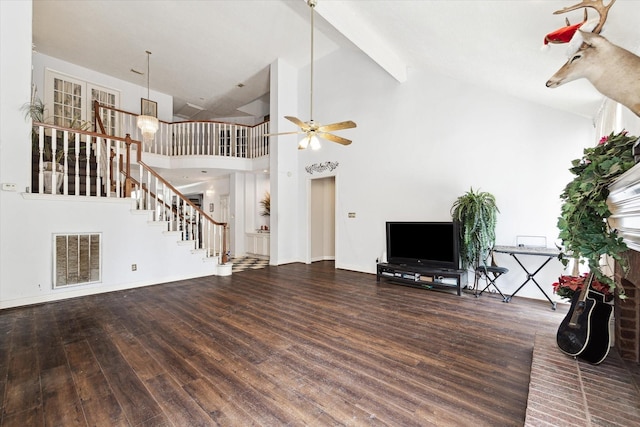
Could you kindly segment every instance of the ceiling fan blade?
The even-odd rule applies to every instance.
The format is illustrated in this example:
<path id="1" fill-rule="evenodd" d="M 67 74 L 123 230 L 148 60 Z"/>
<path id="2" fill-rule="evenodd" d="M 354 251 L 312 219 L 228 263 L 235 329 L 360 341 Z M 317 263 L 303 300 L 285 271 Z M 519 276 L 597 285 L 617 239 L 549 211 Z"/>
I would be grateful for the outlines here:
<path id="1" fill-rule="evenodd" d="M 292 122 L 302 129 L 303 131 L 307 131 L 308 130 L 310 126 L 306 123 L 295 117 L 291 116 L 285 116 L 286 119 Z"/>
<path id="2" fill-rule="evenodd" d="M 354 128 L 356 127 L 356 123 L 352 121 L 348 121 L 338 122 L 336 123 L 325 125 L 318 127 L 318 131 L 323 132 L 328 132 L 332 131 L 345 129 Z"/>
<path id="3" fill-rule="evenodd" d="M 352 143 L 352 141 L 333 134 L 321 132 L 317 134 L 320 137 L 328 140 L 334 142 L 344 145 L 348 145 Z"/>
<path id="4" fill-rule="evenodd" d="M 294 134 L 301 134 L 305 132 L 299 131 L 292 131 L 290 132 L 275 133 L 267 134 L 262 135 L 266 137 L 271 136 L 276 136 Z"/>

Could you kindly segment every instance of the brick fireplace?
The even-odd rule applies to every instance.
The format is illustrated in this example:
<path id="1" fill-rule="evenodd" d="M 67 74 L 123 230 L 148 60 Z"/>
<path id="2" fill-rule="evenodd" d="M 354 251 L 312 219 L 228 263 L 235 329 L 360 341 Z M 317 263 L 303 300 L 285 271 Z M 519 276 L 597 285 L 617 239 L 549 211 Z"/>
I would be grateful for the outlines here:
<path id="1" fill-rule="evenodd" d="M 611 226 L 617 229 L 630 249 L 626 254 L 629 261 L 629 268 L 626 275 L 617 264 L 615 268 L 616 281 L 624 287 L 627 299 L 621 301 L 616 297 L 614 313 L 615 319 L 615 346 L 622 358 L 636 363 L 640 363 L 640 164 L 637 164 L 618 179 L 610 188 L 608 202 L 612 215 L 610 221 Z"/>
<path id="2" fill-rule="evenodd" d="M 610 219 L 611 226 L 617 229 L 630 250 L 626 253 L 630 268 L 625 274 L 617 264 L 614 269 L 616 281 L 625 288 L 626 300 L 615 299 L 615 348 L 600 365 L 595 366 L 581 360 L 568 357 L 559 351 L 553 335 L 537 335 L 534 347 L 525 427 L 548 425 L 567 425 L 583 427 L 607 425 L 612 426 L 640 425 L 640 342 L 640 164 L 637 164 L 611 186 L 608 202 L 612 215 Z"/>
<path id="3" fill-rule="evenodd" d="M 640 361 L 640 252 L 633 251 L 628 251 L 629 259 L 629 271 L 625 278 L 619 266 L 616 266 L 616 281 L 622 284 L 625 290 L 626 299 L 622 301 L 616 298 L 616 302 L 614 310 L 615 324 L 615 346 L 620 355 L 623 359 L 639 363 Z"/>

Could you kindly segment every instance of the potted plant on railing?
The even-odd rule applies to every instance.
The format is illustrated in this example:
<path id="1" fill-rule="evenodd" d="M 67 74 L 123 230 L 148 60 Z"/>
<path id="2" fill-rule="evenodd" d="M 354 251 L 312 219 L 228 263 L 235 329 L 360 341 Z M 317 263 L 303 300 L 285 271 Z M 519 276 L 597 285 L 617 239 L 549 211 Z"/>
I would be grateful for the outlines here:
<path id="1" fill-rule="evenodd" d="M 52 145 L 52 139 L 46 135 L 42 149 L 43 170 L 45 193 L 52 193 L 52 175 L 56 175 L 57 190 L 59 193 L 63 178 L 63 166 L 62 162 L 65 154 L 63 144 L 62 133 L 59 133 L 56 142 L 57 149 L 54 156 Z M 43 101 L 36 97 L 34 97 L 31 102 L 25 104 L 21 107 L 25 115 L 25 119 L 30 119 L 34 122 L 41 123 L 45 123 L 49 120 L 46 116 L 46 107 Z M 39 141 L 40 137 L 38 128 L 34 127 L 31 132 L 32 148 L 32 152 L 35 157 L 40 149 Z M 90 122 L 74 119 L 69 122 L 68 129 L 88 130 L 91 126 Z M 67 148 L 67 155 L 71 157 L 74 156 L 74 146 L 70 144 Z M 75 134 L 69 132 L 69 141 L 74 140 Z"/>
<path id="2" fill-rule="evenodd" d="M 565 188 L 561 196 L 563 203 L 558 224 L 562 246 L 560 259 L 566 267 L 572 258 L 577 262 L 586 263 L 597 282 L 607 286 L 611 295 L 617 287 L 617 293 L 620 298 L 624 298 L 624 289 L 616 285 L 615 281 L 602 272 L 600 263 L 605 255 L 614 259 L 625 272 L 628 264 L 623 254 L 628 248 L 615 229 L 611 228 L 607 220 L 611 214 L 607 204 L 609 193 L 609 187 L 615 179 L 634 165 L 633 146 L 639 137 L 627 135 L 626 130 L 616 134 L 612 133 L 602 138 L 597 146 L 584 149 L 583 157 L 573 160 L 570 170 L 575 177 Z"/>

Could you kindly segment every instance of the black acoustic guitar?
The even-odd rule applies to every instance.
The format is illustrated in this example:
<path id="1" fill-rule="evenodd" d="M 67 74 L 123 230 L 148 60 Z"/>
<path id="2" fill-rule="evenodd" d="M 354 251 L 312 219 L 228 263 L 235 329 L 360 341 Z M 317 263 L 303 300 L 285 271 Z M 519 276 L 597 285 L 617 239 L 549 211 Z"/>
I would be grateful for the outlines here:
<path id="1" fill-rule="evenodd" d="M 580 293 L 575 293 L 568 313 L 560 325 L 557 334 L 557 344 L 563 352 L 569 355 L 580 358 L 590 363 L 597 364 L 601 363 L 607 356 L 610 348 L 610 339 L 609 324 L 612 314 L 613 307 L 605 302 L 605 298 L 603 294 L 590 290 L 594 275 L 592 272 Z"/>
<path id="2" fill-rule="evenodd" d="M 587 299 L 594 301 L 589 320 L 590 325 L 589 330 L 589 336 L 586 348 L 579 354 L 579 358 L 593 364 L 600 364 L 608 355 L 611 345 L 611 336 L 609 326 L 613 313 L 613 306 L 605 302 L 605 295 L 589 289 Z"/>
<path id="3" fill-rule="evenodd" d="M 574 357 L 580 355 L 586 348 L 589 340 L 590 328 L 590 317 L 595 304 L 595 300 L 587 298 L 589 288 L 593 280 L 594 274 L 590 272 L 587 281 L 580 292 L 573 295 L 570 308 L 567 314 L 561 323 L 557 332 L 556 340 L 559 348 L 565 353 Z"/>

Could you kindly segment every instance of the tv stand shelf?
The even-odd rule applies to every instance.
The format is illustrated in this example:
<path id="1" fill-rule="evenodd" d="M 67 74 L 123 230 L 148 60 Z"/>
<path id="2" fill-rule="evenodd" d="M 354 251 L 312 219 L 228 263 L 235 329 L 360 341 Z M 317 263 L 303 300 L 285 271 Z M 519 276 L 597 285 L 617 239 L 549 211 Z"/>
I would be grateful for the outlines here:
<path id="1" fill-rule="evenodd" d="M 378 263 L 377 268 L 376 281 L 380 282 L 381 276 L 404 285 L 427 289 L 435 287 L 455 287 L 457 291 L 457 296 L 461 295 L 462 286 L 467 284 L 467 270 L 461 270 L 445 269 L 422 266 L 418 266 L 398 264 Z"/>

